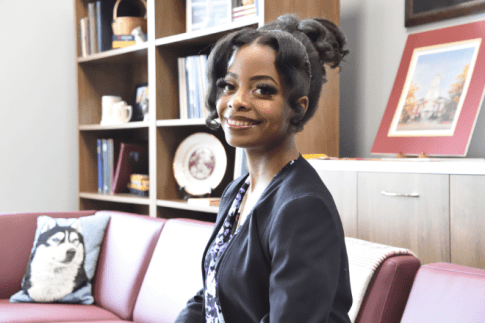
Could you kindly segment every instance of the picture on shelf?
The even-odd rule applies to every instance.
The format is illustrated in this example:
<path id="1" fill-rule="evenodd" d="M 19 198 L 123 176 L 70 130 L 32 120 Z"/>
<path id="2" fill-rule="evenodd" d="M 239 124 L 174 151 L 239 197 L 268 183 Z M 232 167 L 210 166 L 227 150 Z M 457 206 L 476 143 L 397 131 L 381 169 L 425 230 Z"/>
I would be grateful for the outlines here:
<path id="1" fill-rule="evenodd" d="M 141 84 L 136 85 L 134 93 L 133 106 L 133 113 L 132 117 L 130 121 L 148 121 L 148 100 L 149 90 L 148 83 L 139 83 Z"/>
<path id="2" fill-rule="evenodd" d="M 231 0 L 187 0 L 187 19 L 186 17 L 187 25 L 187 32 L 190 32 L 218 26 L 230 23 L 232 21 Z"/>
<path id="3" fill-rule="evenodd" d="M 481 39 L 474 40 L 415 49 L 411 61 L 410 68 L 399 104 L 389 131 L 389 136 L 417 136 L 430 135 L 452 136 L 456 129 L 457 121 L 460 115 L 476 62 Z"/>
<path id="4" fill-rule="evenodd" d="M 409 0 L 405 0 L 405 26 L 407 27 L 434 22 L 452 18 L 475 14 L 485 11 L 485 0 Z"/>

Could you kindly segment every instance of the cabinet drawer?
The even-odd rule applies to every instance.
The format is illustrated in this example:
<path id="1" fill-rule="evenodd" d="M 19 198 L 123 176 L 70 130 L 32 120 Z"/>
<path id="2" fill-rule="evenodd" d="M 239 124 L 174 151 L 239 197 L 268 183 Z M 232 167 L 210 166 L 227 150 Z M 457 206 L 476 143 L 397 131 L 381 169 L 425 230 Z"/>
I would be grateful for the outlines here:
<path id="1" fill-rule="evenodd" d="M 352 237 L 357 237 L 357 172 L 349 171 L 328 171 L 318 170 L 318 173 L 324 183 L 332 195 L 340 215 L 340 216 L 344 230 L 345 236 Z"/>
<path id="2" fill-rule="evenodd" d="M 449 175 L 421 174 L 395 173 L 376 173 L 358 172 L 358 216 L 357 220 L 358 226 L 358 236 L 363 239 L 380 243 L 407 248 L 415 252 L 423 264 L 442 261 L 450 261 L 449 196 Z"/>
<path id="3" fill-rule="evenodd" d="M 485 176 L 475 175 L 450 175 L 450 189 L 451 199 L 450 203 L 451 241 L 451 260 L 453 263 L 485 269 L 485 239 L 484 235 L 485 221 L 485 217 L 483 213 L 485 209 L 485 199 L 481 199 L 481 193 L 485 191 Z"/>

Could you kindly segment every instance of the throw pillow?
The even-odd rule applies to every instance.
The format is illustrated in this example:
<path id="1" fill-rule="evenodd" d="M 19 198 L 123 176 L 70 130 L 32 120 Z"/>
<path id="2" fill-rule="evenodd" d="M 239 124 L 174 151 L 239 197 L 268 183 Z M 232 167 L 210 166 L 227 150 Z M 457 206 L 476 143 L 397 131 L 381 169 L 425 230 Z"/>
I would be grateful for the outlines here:
<path id="1" fill-rule="evenodd" d="M 84 217 L 67 219 L 61 218 L 54 218 L 47 216 L 39 216 L 37 220 L 37 227 L 34 242 L 26 272 L 22 281 L 22 290 L 12 296 L 9 302 L 51 302 L 85 304 L 94 304 L 91 282 L 94 276 L 101 246 L 109 219 L 109 215 L 94 215 Z"/>

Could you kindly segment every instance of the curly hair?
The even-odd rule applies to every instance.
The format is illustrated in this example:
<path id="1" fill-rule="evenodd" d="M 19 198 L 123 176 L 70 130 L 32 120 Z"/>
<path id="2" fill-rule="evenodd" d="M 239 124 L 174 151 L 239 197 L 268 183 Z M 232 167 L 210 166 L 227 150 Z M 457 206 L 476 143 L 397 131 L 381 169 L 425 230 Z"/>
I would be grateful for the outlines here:
<path id="1" fill-rule="evenodd" d="M 268 46 L 274 49 L 276 53 L 275 66 L 283 81 L 288 94 L 287 99 L 289 105 L 295 112 L 290 120 L 295 132 L 301 131 L 306 123 L 315 113 L 323 84 L 326 82 L 326 76 L 325 65 L 334 68 L 338 67 L 349 50 L 343 49 L 347 41 L 341 30 L 331 21 L 321 18 L 299 20 L 295 15 L 287 14 L 257 29 L 247 28 L 228 34 L 217 42 L 209 55 L 207 64 L 208 90 L 206 98 L 206 107 L 210 113 L 206 121 L 207 126 L 212 129 L 217 129 L 220 125 L 214 120 L 218 118 L 216 106 L 217 101 L 220 97 L 221 91 L 216 84 L 218 79 L 225 77 L 231 57 L 241 46 L 253 44 Z M 306 110 L 297 101 L 304 96 L 308 97 L 308 106 Z"/>

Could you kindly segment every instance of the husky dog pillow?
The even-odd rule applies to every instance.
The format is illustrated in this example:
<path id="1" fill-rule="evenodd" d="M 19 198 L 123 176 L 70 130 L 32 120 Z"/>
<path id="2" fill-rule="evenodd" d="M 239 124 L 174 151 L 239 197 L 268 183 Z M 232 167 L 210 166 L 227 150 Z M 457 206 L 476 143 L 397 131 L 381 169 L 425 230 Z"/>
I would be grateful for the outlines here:
<path id="1" fill-rule="evenodd" d="M 53 218 L 46 216 L 39 216 L 37 220 L 37 230 L 27 269 L 22 281 L 22 290 L 17 293 L 10 298 L 10 302 L 52 302 L 67 303 L 90 304 L 94 303 L 91 282 L 94 276 L 100 248 L 109 219 L 109 215 L 96 215 L 69 219 Z"/>

